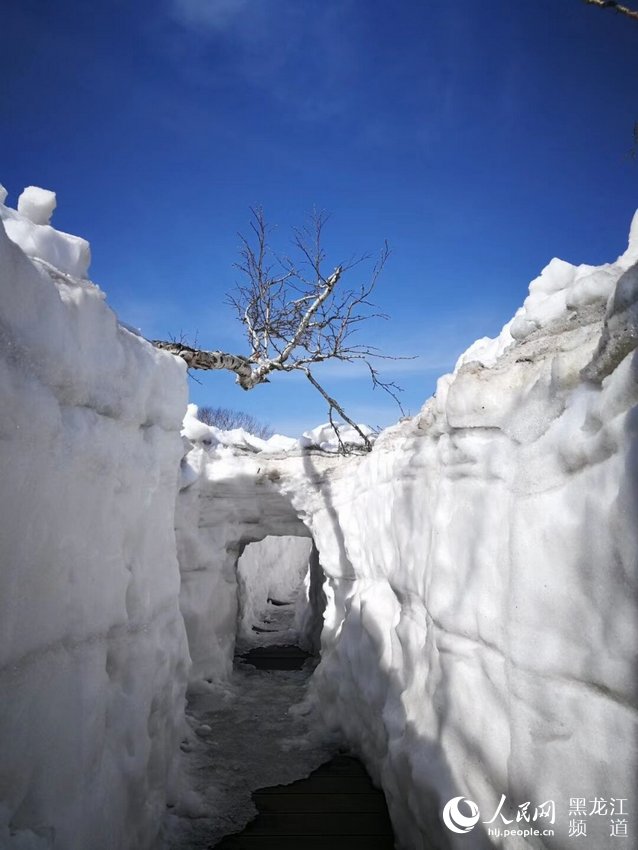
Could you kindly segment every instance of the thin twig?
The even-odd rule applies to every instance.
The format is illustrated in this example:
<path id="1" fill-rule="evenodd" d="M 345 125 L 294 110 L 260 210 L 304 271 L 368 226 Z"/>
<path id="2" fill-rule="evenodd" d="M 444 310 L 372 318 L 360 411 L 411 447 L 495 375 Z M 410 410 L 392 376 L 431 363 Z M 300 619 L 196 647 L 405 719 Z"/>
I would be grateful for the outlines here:
<path id="1" fill-rule="evenodd" d="M 345 289 L 342 278 L 354 279 L 355 270 L 369 259 L 368 255 L 352 255 L 348 261 L 337 265 L 330 274 L 325 274 L 326 255 L 322 242 L 327 214 L 315 211 L 303 228 L 292 231 L 296 257 L 275 254 L 270 244 L 270 228 L 260 207 L 253 207 L 248 237 L 240 235 L 240 257 L 235 267 L 242 275 L 227 300 L 245 329 L 249 351 L 246 356 L 217 351 L 207 351 L 188 345 L 183 341 L 154 341 L 155 345 L 184 359 L 190 369 L 227 369 L 235 372 L 240 386 L 247 390 L 267 381 L 275 371 L 302 371 L 327 402 L 330 422 L 338 437 L 340 450 L 347 451 L 333 418 L 334 412 L 360 435 L 367 450 L 371 449 L 371 440 L 346 413 L 342 405 L 329 395 L 309 371 L 309 367 L 330 360 L 349 363 L 362 360 L 368 368 L 374 389 L 379 387 L 390 395 L 404 413 L 397 396 L 401 389 L 395 382 L 383 380 L 373 364 L 375 359 L 406 359 L 382 354 L 372 345 L 357 341 L 363 324 L 370 319 L 389 318 L 373 302 L 374 289 L 391 252 L 386 242 L 368 276 Z"/>
<path id="2" fill-rule="evenodd" d="M 329 416 L 330 422 L 338 438 L 341 446 L 343 445 L 337 428 L 331 416 L 332 410 L 335 410 L 342 418 L 346 422 L 360 435 L 367 450 L 371 451 L 372 445 L 368 437 L 354 421 L 349 418 L 339 403 L 327 393 L 314 377 L 308 368 L 303 370 L 311 384 L 314 386 L 329 404 Z"/>

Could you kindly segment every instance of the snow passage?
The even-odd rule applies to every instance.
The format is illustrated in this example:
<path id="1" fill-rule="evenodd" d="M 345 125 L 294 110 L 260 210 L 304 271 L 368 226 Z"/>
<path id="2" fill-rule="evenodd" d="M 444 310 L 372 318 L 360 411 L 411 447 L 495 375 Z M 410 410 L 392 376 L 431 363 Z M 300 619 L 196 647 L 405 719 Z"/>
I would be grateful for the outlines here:
<path id="1" fill-rule="evenodd" d="M 557 806 L 555 837 L 544 837 L 538 846 L 561 849 L 568 839 L 568 796 L 630 797 L 638 762 L 634 680 L 638 625 L 635 570 L 638 550 L 636 436 L 638 309 L 638 214 L 633 221 L 628 250 L 613 263 L 595 267 L 553 260 L 531 285 L 528 299 L 497 339 L 481 339 L 460 357 L 454 372 L 439 379 L 436 394 L 413 419 L 384 431 L 367 457 L 337 458 L 319 450 L 296 447 L 281 453 L 216 444 L 193 432 L 185 462 L 189 470 L 190 509 L 221 554 L 265 520 L 245 507 L 264 503 L 270 522 L 296 516 L 313 535 L 326 577 L 322 658 L 309 691 L 326 726 L 339 731 L 384 788 L 400 848 L 466 847 L 468 838 L 444 830 L 440 813 L 448 800 L 465 795 L 489 818 L 504 794 L 512 810 L 527 801 L 536 806 L 551 798 Z M 233 522 L 224 524 L 211 502 L 211 482 L 227 495 L 235 493 Z M 601 821 L 590 826 L 594 850 L 609 846 L 609 823 Z M 223 653 L 211 652 L 197 644 L 206 668 L 223 677 Z M 473 850 L 500 844 L 478 824 L 469 839 Z M 509 849 L 529 846 L 521 836 L 500 843 Z M 200 586 L 216 581 L 201 570 Z"/>
<path id="2" fill-rule="evenodd" d="M 308 619 L 307 609 L 309 605 L 309 562 L 313 544 L 309 538 L 293 537 L 268 537 L 261 541 L 248 545 L 239 559 L 237 567 L 239 600 L 238 627 L 238 638 L 250 645 L 254 642 L 255 630 L 261 630 L 261 642 L 287 643 L 304 645 L 307 640 L 304 633 Z"/>
<path id="3" fill-rule="evenodd" d="M 250 792 L 260 788 L 287 783 L 304 777 L 334 754 L 340 742 L 336 736 L 327 734 L 315 714 L 316 706 L 304 703 L 308 681 L 316 662 L 308 661 L 302 671 L 258 670 L 238 657 L 230 680 L 224 683 L 203 683 L 190 694 L 186 713 L 189 731 L 181 746 L 182 771 L 185 784 L 178 806 L 171 810 L 166 822 L 165 841 L 169 850 L 195 850 L 209 848 L 224 835 L 238 831 L 257 814 Z M 267 538 L 244 564 L 243 597 L 252 602 L 262 598 L 261 590 L 269 584 L 253 571 L 257 557 L 263 557 L 262 566 L 281 596 L 289 597 L 300 590 L 301 567 L 307 565 L 311 547 L 309 541 L 297 538 Z M 250 605 L 242 608 L 251 625 L 267 626 L 268 631 L 258 632 L 244 626 L 239 652 L 274 644 L 292 644 L 300 638 L 294 626 L 297 607 L 291 599 L 289 605 Z"/>
<path id="4" fill-rule="evenodd" d="M 500 845 L 478 825 L 468 838 L 445 831 L 440 814 L 448 799 L 462 795 L 476 802 L 485 820 L 506 794 L 508 805 L 556 801 L 555 837 L 542 837 L 535 846 L 561 850 L 566 844 L 569 797 L 631 798 L 638 761 L 634 679 L 638 627 L 636 581 L 638 542 L 638 216 L 634 219 L 628 250 L 614 262 L 595 268 L 553 260 L 532 284 L 525 303 L 498 338 L 473 344 L 415 417 L 383 432 L 367 457 L 340 458 L 330 451 L 321 427 L 308 440 L 259 445 L 243 434 L 220 437 L 187 415 L 183 442 L 179 434 L 186 398 L 185 366 L 117 323 L 99 288 L 86 279 L 90 254 L 86 241 L 55 231 L 48 223 L 54 198 L 31 190 L 14 211 L 0 204 L 0 336 L 2 576 L 0 580 L 0 741 L 0 845 L 11 850 L 154 850 L 167 803 L 180 815 L 202 811 L 199 795 L 175 768 L 180 740 L 197 738 L 184 727 L 183 709 L 187 675 L 199 705 L 196 726 L 230 719 L 230 705 L 244 686 L 231 684 L 238 608 L 237 563 L 247 545 L 272 535 L 311 537 L 318 553 L 308 593 L 316 615 L 325 600 L 321 663 L 312 678 L 294 736 L 303 741 L 320 722 L 346 741 L 384 788 L 400 850 L 448 846 L 476 850 Z M 610 837 L 605 818 L 592 824 L 589 850 L 632 845 Z M 628 842 L 637 835 L 634 799 L 628 814 Z M 302 690 L 284 675 L 281 685 L 295 701 Z M 228 798 L 211 776 L 210 803 Z M 508 850 L 530 847 L 525 840 L 499 841 Z M 256 673 L 234 679 L 258 689 Z M 228 726 L 206 746 L 223 745 Z"/>

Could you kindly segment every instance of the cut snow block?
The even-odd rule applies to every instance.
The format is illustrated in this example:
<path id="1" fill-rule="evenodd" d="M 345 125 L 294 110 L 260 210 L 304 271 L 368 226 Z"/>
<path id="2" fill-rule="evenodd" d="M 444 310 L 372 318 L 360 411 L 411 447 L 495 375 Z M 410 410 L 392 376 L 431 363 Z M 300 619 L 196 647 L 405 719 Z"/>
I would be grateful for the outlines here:
<path id="1" fill-rule="evenodd" d="M 44 225 L 49 224 L 53 212 L 57 205 L 55 192 L 37 187 L 33 186 L 26 187 L 18 199 L 17 210 L 28 219 L 35 224 Z"/>

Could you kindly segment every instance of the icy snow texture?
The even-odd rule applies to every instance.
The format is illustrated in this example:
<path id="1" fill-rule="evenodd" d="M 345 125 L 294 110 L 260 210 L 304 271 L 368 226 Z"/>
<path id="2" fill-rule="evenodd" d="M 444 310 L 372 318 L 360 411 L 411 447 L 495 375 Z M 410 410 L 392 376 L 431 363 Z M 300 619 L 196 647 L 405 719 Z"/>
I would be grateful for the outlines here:
<path id="1" fill-rule="evenodd" d="M 19 211 L 4 206 L 4 198 L 0 198 L 0 219 L 3 223 L 7 236 L 20 247 L 27 256 L 41 262 L 60 277 L 67 275 L 77 278 L 86 279 L 91 258 L 89 242 L 81 238 L 55 230 L 48 222 L 56 202 L 54 193 L 34 187 L 29 187 L 20 197 Z"/>
<path id="2" fill-rule="evenodd" d="M 188 659 L 184 627 L 178 608 L 179 581 L 173 525 L 177 471 L 182 450 L 179 427 L 186 401 L 183 365 L 120 327 L 97 287 L 68 273 L 86 271 L 73 262 L 61 271 L 26 257 L 20 245 L 39 258 L 71 258 L 73 246 L 86 243 L 29 221 L 19 213 L 0 206 L 0 215 L 12 239 L 0 224 L 0 463 L 1 570 L 0 585 L 0 847 L 62 850 L 140 850 L 154 847 L 180 737 Z"/>
<path id="3" fill-rule="evenodd" d="M 54 192 L 37 187 L 30 186 L 25 188 L 21 195 L 18 198 L 17 211 L 22 215 L 29 219 L 32 223 L 39 225 L 48 225 L 57 203 L 56 196 Z"/>
<path id="4" fill-rule="evenodd" d="M 504 792 L 512 803 L 556 799 L 560 817 L 555 841 L 544 839 L 547 847 L 565 846 L 568 796 L 630 795 L 637 766 L 635 698 L 636 604 L 636 362 L 630 354 L 600 388 L 584 385 L 579 376 L 599 340 L 604 306 L 625 266 L 625 258 L 603 269 L 571 268 L 554 260 L 537 281 L 522 314 L 538 326 L 514 345 L 505 329 L 500 342 L 477 345 L 412 422 L 389 431 L 369 458 L 335 468 L 323 488 L 325 508 L 314 512 L 310 524 L 333 590 L 328 619 L 339 625 L 337 638 L 327 642 L 314 686 L 325 713 L 366 756 L 369 766 L 383 784 L 402 847 L 435 846 L 440 811 L 447 800 L 461 794 L 477 802 L 487 820 Z M 439 846 L 468 846 L 467 837 L 440 832 Z M 599 824 L 592 847 L 609 847 L 608 824 Z M 476 828 L 469 847 L 490 846 L 487 838 Z M 511 838 L 503 846 L 526 846 L 521 839 Z"/>
<path id="5" fill-rule="evenodd" d="M 333 453 L 340 451 L 339 441 L 331 424 L 325 423 L 307 431 L 298 439 L 276 434 L 265 440 L 253 435 L 241 428 L 225 430 L 202 423 L 197 417 L 198 407 L 194 404 L 189 404 L 185 418 L 182 433 L 191 442 L 198 442 L 208 447 L 216 447 L 223 446 L 268 454 L 275 454 L 310 448 Z M 362 447 L 363 441 L 359 433 L 351 426 L 339 422 L 336 427 L 342 442 L 346 445 L 354 447 Z M 367 425 L 359 424 L 361 431 L 373 442 L 376 437 L 375 432 Z"/>
<path id="6" fill-rule="evenodd" d="M 300 619 L 303 619 L 303 607 L 307 600 L 307 591 L 303 585 L 308 569 L 312 543 L 310 539 L 302 537 L 270 537 L 248 545 L 239 559 L 237 568 L 239 599 L 238 634 L 247 640 L 254 637 L 253 626 L 262 627 L 274 611 L 270 599 L 290 604 L 294 612 L 298 598 L 300 601 Z M 282 637 L 277 631 L 277 641 L 282 642 Z M 294 642 L 292 634 L 289 641 Z"/>
<path id="7" fill-rule="evenodd" d="M 209 850 L 222 835 L 241 830 L 257 813 L 250 793 L 258 788 L 288 783 L 304 777 L 334 755 L 337 742 L 318 735 L 319 719 L 300 702 L 304 697 L 309 671 L 258 671 L 246 664 L 235 671 L 230 682 L 211 685 L 201 692 L 190 696 L 187 713 L 188 733 L 182 745 L 182 771 L 188 787 L 179 803 L 167 813 L 165 829 L 165 847 L 169 850 Z"/>
<path id="8" fill-rule="evenodd" d="M 582 372 L 584 378 L 600 382 L 616 368 L 626 355 L 635 349 L 638 344 L 638 263 L 623 273 L 618 282 L 613 296 L 610 300 L 600 341 L 591 362 Z"/>
<path id="9" fill-rule="evenodd" d="M 196 474 L 184 492 L 208 543 L 213 540 L 231 583 L 242 540 L 263 538 L 278 523 L 305 526 L 318 546 L 328 600 L 322 642 L 323 659 L 313 679 L 313 698 L 330 726 L 344 733 L 385 789 L 400 848 L 564 847 L 569 797 L 631 797 L 636 770 L 635 650 L 637 646 L 636 563 L 638 524 L 637 370 L 635 353 L 626 349 L 624 359 L 597 385 L 580 376 L 595 355 L 603 327 L 628 298 L 615 284 L 638 259 L 638 218 L 634 220 L 629 250 L 615 263 L 598 268 L 552 261 L 530 288 L 529 298 L 496 340 L 479 340 L 461 357 L 453 374 L 441 377 L 436 394 L 413 419 L 383 432 L 370 456 L 345 458 L 299 450 L 272 456 L 193 444 L 185 462 Z M 484 821 L 493 814 L 503 793 L 511 803 L 557 801 L 556 837 L 525 844 L 522 838 L 489 839 L 480 824 L 467 837 L 443 829 L 439 816 L 446 801 L 459 794 L 478 802 Z M 197 630 L 205 609 L 192 609 L 189 637 L 194 635 L 201 666 L 224 676 L 224 653 L 220 639 L 212 653 Z M 589 826 L 593 849 L 615 846 L 606 819 Z M 212 562 L 197 574 L 201 599 L 216 580 Z M 635 807 L 631 807 L 629 834 L 635 835 Z M 215 499 L 226 498 L 222 522 Z M 197 549 L 197 531 L 191 526 L 191 545 Z"/>
<path id="10" fill-rule="evenodd" d="M 338 440 L 331 423 L 326 423 L 304 433 L 298 442 L 299 448 L 316 448 L 328 452 L 339 452 L 339 438 L 344 445 L 351 446 L 361 446 L 363 442 L 361 435 L 351 426 L 341 423 L 336 425 L 339 436 Z M 370 438 L 372 443 L 376 436 L 372 429 L 363 423 L 358 425 L 364 435 Z"/>

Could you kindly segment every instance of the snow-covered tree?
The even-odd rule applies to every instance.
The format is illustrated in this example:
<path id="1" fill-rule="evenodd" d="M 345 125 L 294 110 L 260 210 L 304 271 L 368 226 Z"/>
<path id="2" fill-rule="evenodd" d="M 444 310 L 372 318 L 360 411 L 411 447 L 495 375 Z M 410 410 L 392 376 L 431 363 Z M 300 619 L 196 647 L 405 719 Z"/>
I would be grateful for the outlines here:
<path id="1" fill-rule="evenodd" d="M 279 255 L 270 245 L 270 231 L 262 210 L 252 209 L 251 234 L 249 238 L 240 234 L 241 246 L 240 261 L 235 265 L 242 277 L 228 298 L 245 330 L 248 347 L 248 354 L 203 350 L 175 341 L 154 340 L 153 345 L 183 358 L 191 369 L 223 369 L 235 372 L 237 382 L 245 391 L 267 382 L 273 372 L 300 371 L 327 402 L 329 419 L 338 437 L 333 415 L 337 415 L 357 431 L 367 449 L 372 448 L 369 438 L 347 414 L 342 404 L 330 395 L 317 379 L 312 367 L 327 361 L 362 362 L 367 368 L 373 385 L 390 394 L 401 407 L 396 393 L 401 390 L 394 382 L 382 380 L 375 366 L 376 359 L 397 359 L 380 353 L 375 347 L 354 338 L 362 323 L 374 317 L 387 318 L 370 300 L 390 252 L 386 243 L 366 277 L 350 287 L 344 285 L 345 280 L 360 274 L 370 257 L 364 256 L 336 265 L 328 273 L 322 237 L 327 218 L 323 213 L 314 213 L 308 225 L 293 231 L 293 256 Z"/>

